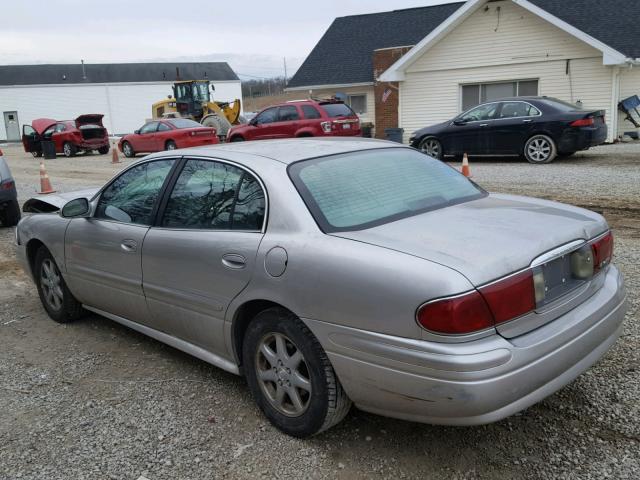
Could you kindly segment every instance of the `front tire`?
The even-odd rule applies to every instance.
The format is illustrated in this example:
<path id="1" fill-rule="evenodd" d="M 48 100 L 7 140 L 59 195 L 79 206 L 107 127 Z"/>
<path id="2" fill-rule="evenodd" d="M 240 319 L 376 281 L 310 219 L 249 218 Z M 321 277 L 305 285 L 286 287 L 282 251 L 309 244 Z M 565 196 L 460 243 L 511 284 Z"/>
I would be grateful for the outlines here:
<path id="1" fill-rule="evenodd" d="M 135 156 L 135 152 L 133 148 L 129 142 L 125 141 L 122 145 L 122 150 L 125 157 L 131 158 Z"/>
<path id="2" fill-rule="evenodd" d="M 176 143 L 174 141 L 170 140 L 166 142 L 165 146 L 165 150 L 170 151 L 168 150 L 173 150 L 177 149 Z"/>
<path id="3" fill-rule="evenodd" d="M 420 141 L 419 150 L 428 155 L 436 159 L 441 160 L 443 157 L 442 143 L 435 137 L 431 136 L 430 137 L 426 137 Z"/>
<path id="4" fill-rule="evenodd" d="M 65 157 L 73 157 L 77 154 L 77 150 L 76 146 L 69 142 L 65 142 L 63 146 L 63 153 Z"/>
<path id="5" fill-rule="evenodd" d="M 110 149 L 109 145 L 101 147 L 98 150 L 99 154 L 104 155 L 108 153 Z"/>
<path id="6" fill-rule="evenodd" d="M 59 323 L 66 323 L 71 322 L 81 317 L 83 313 L 82 305 L 77 301 L 68 288 L 53 257 L 47 248 L 43 246 L 37 251 L 34 264 L 34 274 L 39 295 L 42 303 L 50 318 Z"/>
<path id="7" fill-rule="evenodd" d="M 243 363 L 249 387 L 258 406 L 273 425 L 288 435 L 301 438 L 317 434 L 340 422 L 350 410 L 351 402 L 342 387 L 325 352 L 313 334 L 297 316 L 281 308 L 271 308 L 260 313 L 253 319 L 246 332 L 243 343 Z"/>
<path id="8" fill-rule="evenodd" d="M 526 143 L 524 149 L 524 156 L 529 163 L 536 164 L 544 164 L 552 162 L 557 157 L 557 148 L 553 139 L 546 135 L 540 134 L 531 137 Z"/>

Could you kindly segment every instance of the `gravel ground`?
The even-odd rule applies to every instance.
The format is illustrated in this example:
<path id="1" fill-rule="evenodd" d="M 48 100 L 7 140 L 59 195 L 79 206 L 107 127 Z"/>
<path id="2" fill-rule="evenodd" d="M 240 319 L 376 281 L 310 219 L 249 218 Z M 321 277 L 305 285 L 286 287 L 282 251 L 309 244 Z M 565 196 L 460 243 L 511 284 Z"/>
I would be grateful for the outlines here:
<path id="1" fill-rule="evenodd" d="M 604 212 L 616 233 L 616 262 L 625 274 L 631 305 L 622 338 L 598 364 L 553 396 L 519 414 L 492 425 L 470 428 L 437 427 L 388 419 L 353 410 L 342 424 L 319 436 L 303 441 L 286 437 L 271 427 L 254 406 L 243 380 L 94 314 L 72 325 L 59 325 L 49 320 L 39 302 L 34 286 L 18 267 L 13 253 L 11 228 L 0 230 L 0 479 L 123 479 L 284 478 L 378 478 L 493 479 L 592 478 L 637 479 L 640 471 L 640 361 L 639 346 L 640 257 L 640 144 L 602 147 L 547 166 L 533 166 L 518 162 L 472 161 L 473 178 L 489 190 L 527 194 L 568 201 Z M 100 185 L 122 166 L 110 164 L 108 155 L 46 161 L 54 189 L 65 191 Z M 38 161 L 22 154 L 17 147 L 3 147 L 24 201 L 34 190 L 38 180 Z"/>

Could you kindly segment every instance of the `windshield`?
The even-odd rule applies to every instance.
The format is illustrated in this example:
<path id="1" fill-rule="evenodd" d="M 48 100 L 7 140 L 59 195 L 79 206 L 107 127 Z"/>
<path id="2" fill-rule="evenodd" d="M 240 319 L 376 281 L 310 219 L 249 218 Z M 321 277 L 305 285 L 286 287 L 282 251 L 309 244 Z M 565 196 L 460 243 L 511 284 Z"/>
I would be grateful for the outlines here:
<path id="1" fill-rule="evenodd" d="M 410 148 L 384 148 L 308 160 L 292 164 L 289 168 L 289 175 L 316 221 L 325 233 L 364 229 L 433 210 L 483 197 L 486 193 L 455 170 L 441 162 Z"/>
<path id="2" fill-rule="evenodd" d="M 194 101 L 201 102 L 208 102 L 210 98 L 209 91 L 209 85 L 205 81 L 201 83 L 195 83 L 192 85 L 193 89 L 193 95 Z"/>
<path id="3" fill-rule="evenodd" d="M 320 104 L 320 108 L 324 110 L 328 116 L 333 118 L 338 117 L 355 117 L 356 115 L 351 108 L 347 105 L 343 103 L 328 103 L 324 104 Z"/>
<path id="4" fill-rule="evenodd" d="M 175 127 L 179 129 L 188 128 L 202 127 L 202 125 L 194 120 L 181 118 L 176 118 L 174 119 L 167 119 L 166 122 L 171 124 Z"/>

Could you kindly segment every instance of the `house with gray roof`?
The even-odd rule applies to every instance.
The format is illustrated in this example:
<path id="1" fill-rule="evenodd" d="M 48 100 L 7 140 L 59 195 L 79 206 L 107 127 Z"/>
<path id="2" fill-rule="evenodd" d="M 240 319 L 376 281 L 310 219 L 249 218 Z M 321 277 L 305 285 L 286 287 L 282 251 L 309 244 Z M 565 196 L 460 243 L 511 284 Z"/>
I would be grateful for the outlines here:
<path id="1" fill-rule="evenodd" d="M 105 115 L 103 121 L 109 132 L 115 134 L 131 133 L 151 117 L 151 104 L 172 94 L 171 86 L 177 80 L 210 80 L 215 87 L 214 100 L 230 101 L 241 97 L 241 81 L 226 62 L 193 63 L 49 64 L 0 66 L 0 140 L 16 141 L 20 139 L 22 126 L 37 118 L 51 118 L 59 120 L 72 119 L 84 113 L 100 113 Z"/>
<path id="2" fill-rule="evenodd" d="M 362 119 L 374 123 L 376 136 L 383 138 L 385 128 L 400 127 L 404 129 L 405 141 L 418 128 L 447 120 L 481 102 L 516 95 L 547 95 L 590 108 L 606 110 L 610 142 L 626 132 L 638 130 L 618 110 L 618 103 L 623 99 L 640 93 L 640 2 L 633 0 L 470 0 L 463 2 L 337 18 L 314 48 L 288 85 L 289 90 L 309 91 L 314 97 L 343 93 Z"/>

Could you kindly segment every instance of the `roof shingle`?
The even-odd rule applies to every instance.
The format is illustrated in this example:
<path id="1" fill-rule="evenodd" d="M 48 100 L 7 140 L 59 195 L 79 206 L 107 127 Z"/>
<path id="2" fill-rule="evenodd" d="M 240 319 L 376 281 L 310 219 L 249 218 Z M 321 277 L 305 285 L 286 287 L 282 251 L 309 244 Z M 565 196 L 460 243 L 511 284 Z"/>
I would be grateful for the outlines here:
<path id="1" fill-rule="evenodd" d="M 0 66 L 0 85 L 32 85 L 55 84 L 108 83 L 139 82 L 171 82 L 179 79 L 186 80 L 195 79 L 217 81 L 240 80 L 235 73 L 226 62 L 205 62 L 203 63 L 132 63 L 110 64 L 85 64 L 85 76 L 81 64 L 51 64 L 29 65 L 12 65 Z"/>

